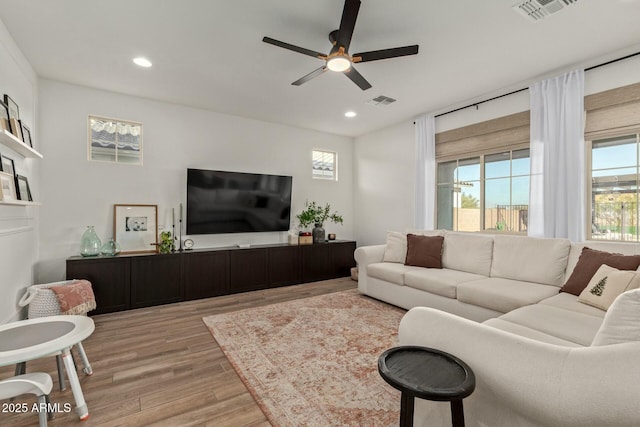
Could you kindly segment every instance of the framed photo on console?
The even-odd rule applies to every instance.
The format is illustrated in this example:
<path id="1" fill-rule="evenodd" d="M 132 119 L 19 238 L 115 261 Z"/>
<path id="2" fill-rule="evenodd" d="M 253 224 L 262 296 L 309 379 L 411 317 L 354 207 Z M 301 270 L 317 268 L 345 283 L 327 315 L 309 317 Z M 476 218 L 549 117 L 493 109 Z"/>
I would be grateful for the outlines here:
<path id="1" fill-rule="evenodd" d="M 14 176 L 10 174 L 4 172 L 0 172 L 0 190 L 1 196 L 0 200 L 5 201 L 13 201 L 17 200 L 15 183 Z"/>
<path id="2" fill-rule="evenodd" d="M 17 174 L 15 176 L 16 187 L 18 199 L 22 201 L 33 201 L 32 195 L 30 189 L 27 177 Z"/>
<path id="3" fill-rule="evenodd" d="M 119 243 L 122 249 L 122 253 L 142 253 L 157 252 L 158 248 L 157 243 L 157 205 L 136 205 L 114 204 L 114 240 Z"/>

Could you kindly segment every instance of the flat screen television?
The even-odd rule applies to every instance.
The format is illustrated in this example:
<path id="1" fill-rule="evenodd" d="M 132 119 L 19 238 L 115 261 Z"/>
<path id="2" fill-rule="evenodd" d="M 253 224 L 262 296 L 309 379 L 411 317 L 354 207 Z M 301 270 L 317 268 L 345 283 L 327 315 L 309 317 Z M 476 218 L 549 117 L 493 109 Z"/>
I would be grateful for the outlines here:
<path id="1" fill-rule="evenodd" d="M 187 192 L 186 231 L 188 235 L 208 234 L 287 231 L 290 226 L 292 176 L 285 176 L 196 169 L 187 169 Z"/>

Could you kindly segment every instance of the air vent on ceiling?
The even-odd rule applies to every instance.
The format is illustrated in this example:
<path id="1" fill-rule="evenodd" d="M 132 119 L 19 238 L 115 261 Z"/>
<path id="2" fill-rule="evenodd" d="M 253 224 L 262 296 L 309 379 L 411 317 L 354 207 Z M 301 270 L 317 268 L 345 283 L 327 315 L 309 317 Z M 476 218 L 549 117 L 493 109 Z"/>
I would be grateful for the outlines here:
<path id="1" fill-rule="evenodd" d="M 552 14 L 556 13 L 561 10 L 566 6 L 570 6 L 579 0 L 524 0 L 514 5 L 513 9 L 531 21 L 536 22 L 541 20 Z"/>
<path id="2" fill-rule="evenodd" d="M 395 99 L 382 95 L 379 96 L 374 98 L 367 101 L 365 103 L 370 104 L 376 106 L 385 106 L 397 101 Z"/>

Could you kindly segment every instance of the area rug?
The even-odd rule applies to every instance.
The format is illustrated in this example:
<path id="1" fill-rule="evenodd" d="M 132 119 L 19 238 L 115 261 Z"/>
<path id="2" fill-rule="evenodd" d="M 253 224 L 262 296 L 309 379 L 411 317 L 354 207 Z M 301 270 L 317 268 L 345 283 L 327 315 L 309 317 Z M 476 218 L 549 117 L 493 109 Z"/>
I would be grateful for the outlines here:
<path id="1" fill-rule="evenodd" d="M 397 425 L 399 417 L 400 393 L 385 383 L 377 372 L 377 359 L 384 350 L 397 345 L 397 332 L 400 320 L 405 311 L 358 294 L 356 290 L 350 290 L 207 317 L 203 320 L 235 369 L 273 426 L 386 426 Z"/>

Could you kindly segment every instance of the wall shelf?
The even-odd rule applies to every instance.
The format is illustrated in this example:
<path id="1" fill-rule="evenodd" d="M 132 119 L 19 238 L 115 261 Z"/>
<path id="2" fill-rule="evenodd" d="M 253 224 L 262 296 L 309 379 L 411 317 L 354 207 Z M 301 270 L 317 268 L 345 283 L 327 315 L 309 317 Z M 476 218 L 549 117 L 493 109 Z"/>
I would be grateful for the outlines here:
<path id="1" fill-rule="evenodd" d="M 27 158 L 43 158 L 42 154 L 30 147 L 24 143 L 7 130 L 0 130 L 0 143 Z"/>
<path id="2" fill-rule="evenodd" d="M 41 203 L 37 202 L 27 201 L 16 200 L 13 200 L 9 201 L 0 201 L 0 205 L 4 205 L 23 206 L 41 206 Z"/>

